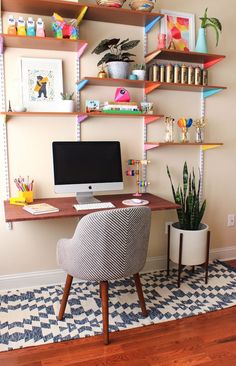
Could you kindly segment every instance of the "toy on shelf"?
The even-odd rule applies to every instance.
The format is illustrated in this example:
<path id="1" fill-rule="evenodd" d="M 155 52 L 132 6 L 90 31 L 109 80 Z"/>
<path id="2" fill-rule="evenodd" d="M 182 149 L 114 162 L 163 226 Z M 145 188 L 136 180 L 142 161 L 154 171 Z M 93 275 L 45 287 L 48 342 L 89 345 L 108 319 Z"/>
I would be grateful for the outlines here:
<path id="1" fill-rule="evenodd" d="M 45 37 L 44 23 L 42 19 L 40 18 L 38 18 L 36 24 L 36 36 L 39 37 Z"/>
<path id="2" fill-rule="evenodd" d="M 7 34 L 11 35 L 15 35 L 17 34 L 16 25 L 16 21 L 13 15 L 9 15 L 7 25 L 8 23 Z"/>
<path id="3" fill-rule="evenodd" d="M 124 88 L 120 87 L 116 89 L 115 96 L 115 102 L 130 102 L 130 96 L 129 92 Z"/>
<path id="4" fill-rule="evenodd" d="M 25 21 L 23 17 L 21 15 L 18 19 L 17 24 L 17 35 L 22 36 L 26 36 L 26 32 Z"/>
<path id="5" fill-rule="evenodd" d="M 181 141 L 182 143 L 186 143 L 189 142 L 188 129 L 192 125 L 193 121 L 192 118 L 186 119 L 187 118 L 182 118 L 177 121 L 178 125 L 181 129 Z"/>
<path id="6" fill-rule="evenodd" d="M 27 30 L 26 32 L 27 36 L 35 36 L 36 34 L 35 26 L 35 22 L 32 17 L 28 17 L 27 24 Z"/>
<path id="7" fill-rule="evenodd" d="M 200 143 L 202 143 L 204 140 L 204 129 L 206 122 L 204 118 L 203 117 L 194 121 L 193 126 L 195 127 L 196 131 L 195 138 L 195 142 Z"/>
<path id="8" fill-rule="evenodd" d="M 54 13 L 52 17 L 54 21 L 52 24 L 52 28 L 54 35 L 54 37 L 59 38 L 61 38 L 78 39 L 79 35 L 78 29 L 77 26 L 77 22 L 76 20 L 72 20 L 70 23 L 72 24 L 67 23 L 59 14 L 55 13 Z"/>
<path id="9" fill-rule="evenodd" d="M 142 175 L 142 166 L 145 166 L 151 162 L 148 160 L 137 160 L 129 159 L 128 161 L 128 165 L 131 166 L 135 166 L 135 169 L 129 169 L 126 171 L 126 175 L 129 176 L 135 176 L 136 178 L 136 193 L 135 193 L 132 195 L 137 197 L 142 196 L 142 194 L 140 191 L 143 187 L 147 187 L 150 183 L 148 181 L 140 179 Z"/>
<path id="10" fill-rule="evenodd" d="M 174 137 L 173 130 L 175 119 L 171 117 L 165 117 L 165 142 L 174 142 Z"/>
<path id="11" fill-rule="evenodd" d="M 99 112 L 100 110 L 100 101 L 98 100 L 86 100 L 86 104 L 85 105 L 86 109 L 86 113 L 95 112 Z"/>

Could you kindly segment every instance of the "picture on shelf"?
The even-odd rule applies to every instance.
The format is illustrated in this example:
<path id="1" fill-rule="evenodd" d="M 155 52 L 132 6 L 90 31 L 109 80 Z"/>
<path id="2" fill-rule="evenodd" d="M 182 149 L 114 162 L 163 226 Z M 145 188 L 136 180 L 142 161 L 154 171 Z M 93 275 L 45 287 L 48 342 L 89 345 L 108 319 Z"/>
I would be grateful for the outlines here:
<path id="1" fill-rule="evenodd" d="M 58 59 L 28 58 L 22 57 L 20 61 L 21 65 L 22 94 L 22 102 L 28 111 L 44 111 L 48 112 L 57 110 L 57 107 L 61 100 L 61 94 L 63 91 L 62 60 Z"/>
<path id="2" fill-rule="evenodd" d="M 171 48 L 181 51 L 193 51 L 195 48 L 195 18 L 194 14 L 188 13 L 178 12 L 166 10 L 162 9 L 160 12 L 165 15 L 161 22 L 161 31 L 160 29 L 161 34 L 166 34 L 166 43 L 168 48 L 171 43 Z"/>

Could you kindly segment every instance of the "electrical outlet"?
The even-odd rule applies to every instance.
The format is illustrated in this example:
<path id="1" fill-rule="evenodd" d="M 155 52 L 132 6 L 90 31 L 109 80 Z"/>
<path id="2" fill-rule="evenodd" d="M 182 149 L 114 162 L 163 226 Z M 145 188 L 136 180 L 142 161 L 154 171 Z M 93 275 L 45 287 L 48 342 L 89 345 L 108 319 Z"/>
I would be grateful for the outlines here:
<path id="1" fill-rule="evenodd" d="M 235 214 L 228 214 L 227 225 L 229 227 L 231 227 L 235 225 Z"/>
<path id="2" fill-rule="evenodd" d="M 166 222 L 165 225 L 165 234 L 168 234 L 168 225 L 170 225 L 174 222 Z"/>

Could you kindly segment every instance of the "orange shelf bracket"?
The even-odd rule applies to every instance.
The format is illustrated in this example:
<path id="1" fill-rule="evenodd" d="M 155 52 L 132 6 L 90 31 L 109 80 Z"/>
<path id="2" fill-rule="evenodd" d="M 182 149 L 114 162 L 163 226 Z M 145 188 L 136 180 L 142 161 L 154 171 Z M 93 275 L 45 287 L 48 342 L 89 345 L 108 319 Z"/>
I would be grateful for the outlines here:
<path id="1" fill-rule="evenodd" d="M 161 53 L 161 50 L 157 50 L 155 51 L 150 54 L 146 56 L 145 57 L 145 63 L 149 63 L 151 61 L 157 56 Z"/>
<path id="2" fill-rule="evenodd" d="M 145 85 L 145 94 L 149 94 L 150 93 L 154 90 L 160 87 L 161 84 L 156 82 L 146 82 Z"/>
<path id="3" fill-rule="evenodd" d="M 224 57 L 220 57 L 218 58 L 208 62 L 204 63 L 204 68 L 206 69 L 211 67 L 217 63 L 224 59 Z"/>
<path id="4" fill-rule="evenodd" d="M 163 117 L 161 116 L 154 116 L 148 115 L 150 116 L 146 116 L 145 115 L 144 120 L 145 125 L 149 124 Z"/>

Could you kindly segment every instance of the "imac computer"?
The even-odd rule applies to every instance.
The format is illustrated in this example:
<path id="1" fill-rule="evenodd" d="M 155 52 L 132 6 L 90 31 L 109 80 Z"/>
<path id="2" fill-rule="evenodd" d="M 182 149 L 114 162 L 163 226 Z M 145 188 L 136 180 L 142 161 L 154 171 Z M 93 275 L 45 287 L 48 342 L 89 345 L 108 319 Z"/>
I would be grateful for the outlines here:
<path id="1" fill-rule="evenodd" d="M 97 141 L 69 142 L 60 141 L 56 142 L 53 142 L 53 157 L 54 179 L 54 185 L 55 193 L 76 193 L 77 202 L 82 204 L 100 202 L 92 196 L 94 192 L 101 191 L 122 190 L 123 186 L 122 167 L 121 160 L 120 143 L 117 141 Z"/>

